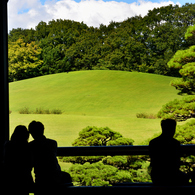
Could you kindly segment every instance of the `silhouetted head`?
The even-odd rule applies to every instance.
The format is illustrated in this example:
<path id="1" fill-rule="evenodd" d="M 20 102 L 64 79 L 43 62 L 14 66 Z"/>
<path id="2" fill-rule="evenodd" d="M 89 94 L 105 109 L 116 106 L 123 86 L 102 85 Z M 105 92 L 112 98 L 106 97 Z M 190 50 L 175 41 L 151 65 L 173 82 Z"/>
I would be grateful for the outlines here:
<path id="1" fill-rule="evenodd" d="M 162 134 L 168 137 L 173 137 L 175 133 L 176 125 L 176 121 L 172 119 L 166 119 L 161 121 Z"/>
<path id="2" fill-rule="evenodd" d="M 29 124 L 28 128 L 30 133 L 35 140 L 38 139 L 42 138 L 44 133 L 44 126 L 41 122 L 37 121 L 33 121 Z"/>
<path id="3" fill-rule="evenodd" d="M 27 142 L 29 137 L 29 133 L 26 127 L 22 125 L 18 125 L 15 129 L 11 137 L 11 141 L 18 142 Z"/>

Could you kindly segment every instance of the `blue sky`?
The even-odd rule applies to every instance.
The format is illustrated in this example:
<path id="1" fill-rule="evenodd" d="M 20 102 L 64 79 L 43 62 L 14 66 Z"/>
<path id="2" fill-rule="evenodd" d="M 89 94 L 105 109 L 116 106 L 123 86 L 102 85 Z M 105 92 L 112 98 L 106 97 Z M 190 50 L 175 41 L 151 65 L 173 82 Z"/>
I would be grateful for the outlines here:
<path id="1" fill-rule="evenodd" d="M 100 24 L 108 25 L 112 21 L 120 22 L 135 15 L 139 15 L 143 16 L 147 14 L 149 10 L 162 6 L 166 6 L 170 4 L 174 5 L 178 4 L 182 6 L 186 3 L 195 3 L 194 0 L 137 0 L 8 0 L 8 27 L 10 31 L 13 28 L 35 28 L 37 24 L 41 21 L 49 22 L 53 19 L 67 19 L 76 21 L 83 22 L 89 26 L 99 27 Z"/>

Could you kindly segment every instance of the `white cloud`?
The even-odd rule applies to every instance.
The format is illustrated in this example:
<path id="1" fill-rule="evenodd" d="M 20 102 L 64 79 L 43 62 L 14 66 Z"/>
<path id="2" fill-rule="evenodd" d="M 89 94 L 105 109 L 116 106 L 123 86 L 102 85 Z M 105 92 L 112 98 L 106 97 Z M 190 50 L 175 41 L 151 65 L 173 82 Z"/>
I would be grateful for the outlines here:
<path id="1" fill-rule="evenodd" d="M 143 16 L 147 14 L 148 10 L 152 10 L 154 7 L 158 7 L 165 6 L 170 4 L 174 5 L 173 1 L 163 1 L 159 3 L 155 3 L 148 1 L 141 0 L 137 3 L 133 3 L 129 4 L 128 3 L 112 1 L 106 2 L 102 0 L 81 0 L 80 2 L 76 2 L 73 0 L 59 0 L 61 1 L 50 0 L 46 1 L 44 5 L 41 4 L 40 0 L 9 0 L 8 5 L 8 27 L 10 31 L 13 28 L 34 28 L 41 21 L 47 22 L 53 19 L 68 19 L 83 22 L 89 26 L 99 27 L 100 23 L 108 25 L 110 21 L 115 21 L 117 22 L 122 21 L 130 17 L 141 14 Z"/>

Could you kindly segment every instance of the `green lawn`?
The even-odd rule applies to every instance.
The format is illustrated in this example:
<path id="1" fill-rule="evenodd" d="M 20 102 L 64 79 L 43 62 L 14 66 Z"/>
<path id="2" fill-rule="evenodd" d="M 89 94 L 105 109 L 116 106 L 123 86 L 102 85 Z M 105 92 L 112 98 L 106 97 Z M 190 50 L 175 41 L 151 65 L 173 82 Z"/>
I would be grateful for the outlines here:
<path id="1" fill-rule="evenodd" d="M 33 120 L 39 120 L 44 123 L 46 136 L 57 140 L 59 146 L 70 146 L 81 130 L 89 125 L 101 127 L 107 126 L 116 131 L 119 131 L 123 136 L 131 138 L 135 140 L 135 144 L 140 144 L 146 139 L 150 137 L 155 133 L 160 131 L 160 119 L 136 119 L 136 113 L 143 112 L 156 114 L 163 105 L 169 101 L 179 97 L 175 89 L 169 85 L 170 81 L 174 78 L 151 74 L 133 72 L 113 71 L 79 71 L 77 72 L 63 73 L 39 77 L 16 82 L 10 83 L 10 109 L 12 112 L 10 115 L 10 128 L 12 133 L 15 126 L 19 124 L 27 125 Z M 61 109 L 64 114 L 58 115 L 18 114 L 18 110 L 25 107 L 34 110 L 41 107 L 45 109 Z"/>

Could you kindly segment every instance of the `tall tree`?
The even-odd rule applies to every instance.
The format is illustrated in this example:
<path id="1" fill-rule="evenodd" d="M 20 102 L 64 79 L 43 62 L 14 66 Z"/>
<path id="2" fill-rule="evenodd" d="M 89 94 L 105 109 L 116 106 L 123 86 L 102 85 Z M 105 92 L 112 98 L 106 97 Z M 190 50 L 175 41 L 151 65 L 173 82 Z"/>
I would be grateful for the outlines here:
<path id="1" fill-rule="evenodd" d="M 28 43 L 27 44 L 21 39 L 19 39 L 15 42 L 10 42 L 8 46 L 9 46 L 8 64 L 9 72 L 9 81 L 19 80 L 37 76 L 40 74 L 36 68 L 42 64 L 42 60 L 39 59 L 39 54 L 40 56 L 41 51 L 40 47 L 34 42 Z"/>
<path id="2" fill-rule="evenodd" d="M 139 181 L 146 182 L 151 181 L 147 169 L 149 162 L 145 159 L 149 159 L 147 157 L 139 156 L 140 157 L 134 156 L 99 156 L 101 157 L 94 156 L 86 157 L 79 156 L 75 157 L 63 157 L 64 161 L 73 163 L 69 170 L 74 183 L 77 185 L 95 185 L 106 186 L 121 182 L 141 182 Z M 128 138 L 124 138 L 119 132 L 114 131 L 107 127 L 102 128 L 92 127 L 87 127 L 79 133 L 79 137 L 74 141 L 73 146 L 98 146 L 121 145 L 132 145 L 134 141 Z"/>
<path id="3" fill-rule="evenodd" d="M 175 87 L 182 93 L 193 94 L 195 93 L 195 45 L 193 45 L 188 49 L 184 50 L 180 50 L 176 52 L 173 58 L 169 61 L 168 65 L 170 68 L 174 68 L 179 70 L 179 72 L 182 77 L 174 80 L 172 81 L 171 85 Z M 186 35 L 185 33 L 185 38 L 190 42 L 194 44 L 195 44 L 195 29 L 195 25 L 193 26 L 188 28 Z"/>
<path id="4" fill-rule="evenodd" d="M 177 99 L 168 103 L 162 107 L 158 114 L 159 117 L 168 118 L 173 118 L 179 121 L 187 120 L 187 119 L 195 117 L 195 63 L 195 45 L 194 45 L 189 48 L 185 50 L 180 50 L 176 52 L 172 59 L 168 62 L 168 66 L 171 68 L 178 70 L 180 75 L 181 75 L 181 78 L 177 78 L 172 81 L 171 84 L 173 86 L 178 90 L 180 94 L 186 95 L 188 96 L 184 96 L 181 100 L 177 100 Z M 185 35 L 186 40 L 191 44 L 195 44 L 195 25 L 190 27 L 189 27 Z"/>

